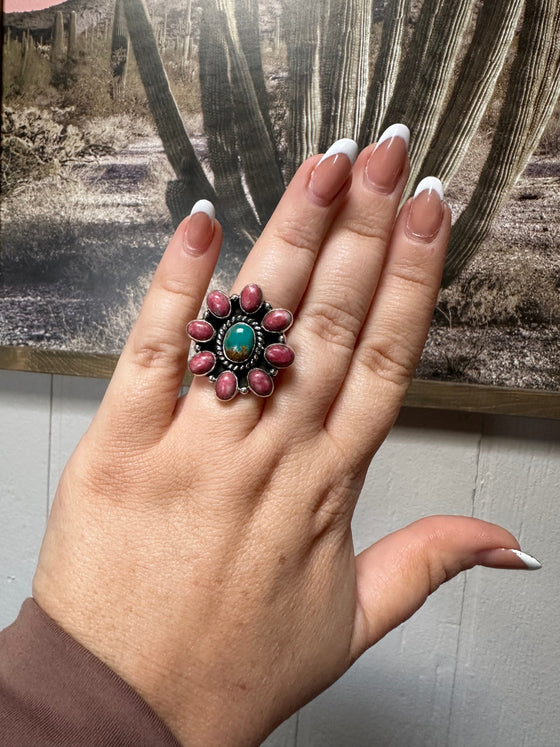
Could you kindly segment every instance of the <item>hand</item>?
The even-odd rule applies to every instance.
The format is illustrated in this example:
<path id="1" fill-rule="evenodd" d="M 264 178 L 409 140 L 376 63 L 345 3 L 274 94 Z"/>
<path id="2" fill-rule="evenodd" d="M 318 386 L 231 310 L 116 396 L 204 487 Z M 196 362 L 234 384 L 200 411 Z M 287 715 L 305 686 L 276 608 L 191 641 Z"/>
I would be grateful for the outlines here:
<path id="1" fill-rule="evenodd" d="M 505 567 L 525 567 L 522 559 L 508 549 L 519 545 L 505 529 L 466 517 L 431 517 L 384 538 L 355 558 L 349 524 L 369 463 L 394 422 L 422 350 L 438 290 L 450 228 L 450 210 L 434 189 L 424 190 L 396 213 L 409 171 L 402 125 L 396 136 L 363 150 L 353 167 L 345 152 L 326 158 L 312 157 L 302 165 L 235 282 L 234 292 L 255 281 L 272 305 L 297 310 L 288 343 L 296 350 L 296 364 L 278 376 L 276 393 L 267 400 L 250 395 L 221 403 L 208 379 L 195 379 L 187 395 L 176 399 L 185 373 L 189 345 L 184 326 L 197 315 L 219 253 L 222 229 L 201 211 L 182 222 L 165 253 L 99 411 L 67 465 L 59 485 L 34 581 L 34 596 L 41 607 L 67 631 L 122 676 L 151 704 L 183 744 L 195 747 L 257 745 L 279 723 L 339 677 L 361 653 L 413 613 L 442 582 L 476 563 Z M 350 142 L 339 147 L 353 156 Z"/>

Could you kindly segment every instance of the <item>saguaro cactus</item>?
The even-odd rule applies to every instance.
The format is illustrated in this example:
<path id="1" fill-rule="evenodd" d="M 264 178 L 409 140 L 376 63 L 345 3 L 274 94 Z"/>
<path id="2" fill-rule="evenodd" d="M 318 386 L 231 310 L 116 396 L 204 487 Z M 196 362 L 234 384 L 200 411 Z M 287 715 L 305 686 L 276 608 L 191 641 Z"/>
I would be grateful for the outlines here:
<path id="1" fill-rule="evenodd" d="M 319 146 L 322 151 L 333 141 L 344 136 L 358 138 L 360 123 L 364 113 L 368 86 L 367 77 L 368 73 L 370 28 L 372 12 L 372 0 L 353 0 L 353 2 L 341 2 L 337 0 L 330 0 L 328 21 L 321 63 L 322 68 L 320 77 L 322 108 L 322 121 Z"/>
<path id="2" fill-rule="evenodd" d="M 76 12 L 72 11 L 70 18 L 69 31 L 67 55 L 67 59 L 69 66 L 73 67 L 77 62 L 78 58 L 77 39 L 77 21 Z"/>
<path id="3" fill-rule="evenodd" d="M 298 0 L 284 0 L 284 20 L 288 67 L 288 124 L 286 135 L 288 144 L 286 170 L 287 177 L 291 178 L 302 161 L 317 151 L 321 125 L 321 105 L 319 77 L 316 73 L 320 63 L 320 36 L 321 20 L 320 5 L 310 2 L 302 3 Z"/>
<path id="4" fill-rule="evenodd" d="M 440 118 L 437 131 L 422 164 L 421 173 L 436 173 L 445 185 L 457 170 L 476 131 L 489 102 L 508 53 L 523 5 L 523 0 L 495 0 L 480 7 L 473 36 L 467 52 L 464 57 L 450 97 Z M 488 50 L 489 54 L 483 54 L 481 50 Z"/>
<path id="5" fill-rule="evenodd" d="M 376 59 L 374 73 L 370 82 L 359 137 L 359 143 L 362 148 L 371 142 L 380 134 L 381 124 L 396 83 L 399 66 L 405 24 L 410 8 L 410 0 L 394 0 L 387 5 L 383 24 L 380 48 Z"/>
<path id="6" fill-rule="evenodd" d="M 56 11 L 52 37 L 51 58 L 54 65 L 59 65 L 64 58 L 64 26 L 63 15 L 61 11 Z"/>
<path id="7" fill-rule="evenodd" d="M 288 179 L 305 156 L 324 149 L 339 136 L 358 135 L 362 147 L 373 140 L 384 126 L 402 120 L 411 127 L 412 186 L 419 173 L 434 173 L 448 182 L 460 164 L 513 50 L 515 30 L 524 7 L 523 24 L 514 52 L 515 58 L 492 146 L 472 199 L 454 226 L 444 281 L 449 282 L 470 259 L 486 235 L 496 213 L 536 145 L 560 92 L 560 0 L 423 0 L 420 6 L 409 0 L 281 0 L 282 29 L 287 51 L 288 70 L 285 138 L 289 149 L 283 165 Z M 285 188 L 273 133 L 260 53 L 257 0 L 206 0 L 202 6 L 200 65 L 201 101 L 217 195 L 212 189 L 197 160 L 172 97 L 142 0 L 123 0 L 142 80 L 165 148 L 179 179 L 168 189 L 168 203 L 176 221 L 187 212 L 195 198 L 207 196 L 216 201 L 232 234 L 235 226 L 241 247 L 248 247 L 266 221 Z M 370 28 L 383 17 L 379 50 L 372 47 Z"/>
<path id="8" fill-rule="evenodd" d="M 488 233 L 491 223 L 513 184 L 527 163 L 535 139 L 534 126 L 535 108 L 539 100 L 543 86 L 558 90 L 558 81 L 549 82 L 550 66 L 558 63 L 558 39 L 553 36 L 558 27 L 556 0 L 526 0 L 524 19 L 518 42 L 518 46 L 506 94 L 489 155 L 484 165 L 472 198 L 454 226 L 448 260 L 444 276 L 444 283 L 449 283 L 473 256 Z"/>
<path id="9" fill-rule="evenodd" d="M 122 101 L 125 92 L 128 64 L 129 44 L 129 40 L 124 11 L 123 0 L 116 0 L 114 15 L 111 51 L 111 64 L 112 80 L 111 95 L 114 101 Z"/>

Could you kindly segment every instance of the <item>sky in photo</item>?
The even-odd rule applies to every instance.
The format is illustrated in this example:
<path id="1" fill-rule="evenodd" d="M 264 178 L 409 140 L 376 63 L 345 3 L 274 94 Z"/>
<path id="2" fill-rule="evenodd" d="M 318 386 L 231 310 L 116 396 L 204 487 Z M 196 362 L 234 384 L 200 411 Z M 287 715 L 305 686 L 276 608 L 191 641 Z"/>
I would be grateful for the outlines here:
<path id="1" fill-rule="evenodd" d="M 4 12 L 18 12 L 38 10 L 46 8 L 53 5 L 58 5 L 65 0 L 3 0 L 2 5 Z"/>

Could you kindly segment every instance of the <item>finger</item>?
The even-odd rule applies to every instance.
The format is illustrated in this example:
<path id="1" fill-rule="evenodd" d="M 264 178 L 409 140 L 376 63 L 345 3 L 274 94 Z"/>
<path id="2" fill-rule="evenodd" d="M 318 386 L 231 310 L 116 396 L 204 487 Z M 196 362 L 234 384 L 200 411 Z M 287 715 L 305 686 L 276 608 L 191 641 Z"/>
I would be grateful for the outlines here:
<path id="1" fill-rule="evenodd" d="M 413 200 L 408 201 L 401 211 L 394 230 L 389 251 L 374 299 L 356 347 L 350 368 L 326 422 L 326 428 L 339 443 L 347 443 L 355 458 L 371 457 L 386 435 L 395 419 L 422 352 L 438 293 L 450 231 L 451 217 L 449 208 L 443 200 L 443 193 L 440 181 L 430 177 L 419 183 Z"/>
<path id="2" fill-rule="evenodd" d="M 189 343 L 185 325 L 197 315 L 217 260 L 222 238 L 221 228 L 214 218 L 214 207 L 206 200 L 201 200 L 194 206 L 190 216 L 180 224 L 159 264 L 139 316 L 122 353 L 100 410 L 99 418 L 107 417 L 125 422 L 128 431 L 133 420 L 141 421 L 143 428 L 134 430 L 137 435 L 145 433 L 147 438 L 157 438 L 172 419 L 178 393 L 186 371 Z"/>
<path id="3" fill-rule="evenodd" d="M 334 222 L 313 271 L 290 341 L 299 352 L 298 365 L 301 380 L 298 386 L 284 395 L 307 405 L 305 415 L 314 417 L 320 428 L 350 366 L 356 343 L 377 286 L 394 225 L 399 203 L 409 172 L 407 153 L 409 130 L 404 125 L 398 124 L 386 129 L 377 144 L 363 151 L 354 168 L 353 183 L 344 204 Z M 297 408 L 297 412 L 304 413 L 303 408 Z"/>
<path id="4" fill-rule="evenodd" d="M 381 539 L 356 557 L 357 605 L 351 657 L 356 658 L 391 630 L 412 615 L 439 586 L 459 573 L 476 565 L 483 565 L 488 567 L 532 570 L 542 567 L 533 557 L 521 552 L 515 537 L 502 527 L 470 517 L 454 516 L 433 516 L 418 521 Z"/>
<path id="5" fill-rule="evenodd" d="M 334 143 L 322 157 L 316 156 L 307 160 L 296 173 L 265 229 L 246 260 L 234 284 L 233 291 L 239 293 L 247 284 L 258 284 L 262 289 L 265 300 L 274 307 L 286 308 L 295 311 L 305 290 L 315 261 L 332 221 L 344 200 L 352 179 L 352 167 L 357 155 L 357 145 L 353 140 L 343 139 Z M 207 418 L 224 416 L 223 403 L 213 403 L 213 392 L 206 381 L 195 380 L 191 386 L 189 401 L 184 410 L 194 416 L 196 411 L 204 411 Z M 235 417 L 229 419 L 238 420 L 245 432 L 250 432 L 260 416 L 264 400 L 248 395 L 235 403 Z"/>
<path id="6" fill-rule="evenodd" d="M 285 306 L 294 310 L 301 300 L 323 241 L 344 199 L 352 179 L 352 167 L 357 158 L 358 150 L 357 144 L 352 140 L 345 138 L 335 142 L 322 157 L 317 156 L 307 159 L 297 172 L 265 229 L 246 260 L 234 284 L 234 292 L 238 292 L 248 283 L 256 283 L 262 287 L 266 300 L 274 306 Z"/>

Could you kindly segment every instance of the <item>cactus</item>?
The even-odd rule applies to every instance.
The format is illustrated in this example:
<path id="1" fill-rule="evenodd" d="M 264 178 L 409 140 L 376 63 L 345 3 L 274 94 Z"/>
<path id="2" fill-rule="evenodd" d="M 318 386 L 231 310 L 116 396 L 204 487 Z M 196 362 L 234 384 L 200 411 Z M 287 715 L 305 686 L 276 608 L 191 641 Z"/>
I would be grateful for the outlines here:
<path id="1" fill-rule="evenodd" d="M 215 193 L 204 173 L 185 130 L 180 114 L 170 89 L 168 80 L 157 49 L 157 44 L 144 0 L 122 0 L 128 29 L 140 76 L 147 95 L 152 113 L 168 159 L 178 178 L 188 182 L 193 204 L 198 198 L 216 199 Z"/>
<path id="2" fill-rule="evenodd" d="M 448 182 L 462 161 L 510 55 L 519 18 L 525 8 L 514 61 L 490 153 L 480 175 L 475 194 L 454 227 L 444 282 L 449 282 L 477 250 L 502 202 L 532 153 L 560 92 L 560 0 L 424 0 L 420 5 L 409 0 L 282 0 L 282 30 L 288 53 L 286 177 L 310 153 L 325 149 L 338 136 L 358 136 L 361 147 L 372 141 L 385 125 L 404 120 L 412 129 L 410 156 L 413 182 L 416 174 L 432 172 Z M 238 236 L 243 250 L 252 242 L 271 213 L 284 188 L 271 123 L 259 45 L 257 0 L 207 0 L 202 4 L 200 74 L 202 108 L 216 190 L 214 196 L 191 147 L 169 88 L 153 32 L 137 19 L 148 17 L 142 0 L 123 0 L 139 69 L 164 146 L 178 178 L 168 189 L 168 203 L 176 221 L 186 213 L 196 195 L 216 200 L 227 231 Z M 194 50 L 188 13 L 183 44 L 183 66 Z M 371 48 L 370 26 L 383 18 L 379 49 Z M 416 19 L 411 32 L 406 21 L 412 12 Z M 280 44 L 275 30 L 275 50 Z"/>
<path id="3" fill-rule="evenodd" d="M 227 44 L 229 85 L 235 91 L 234 104 L 234 123 L 238 140 L 240 163 L 260 222 L 263 226 L 271 215 L 284 191 L 284 183 L 276 157 L 276 153 L 267 122 L 261 111 L 259 97 L 253 82 L 255 71 L 251 72 L 242 42 L 247 42 L 247 38 L 239 35 L 235 15 L 235 0 L 208 0 L 205 7 L 207 13 L 213 12 L 220 23 Z M 254 64 L 255 58 L 248 49 L 249 60 Z"/>
<path id="4" fill-rule="evenodd" d="M 228 202 L 232 207 L 227 219 L 235 226 L 244 226 L 252 244 L 259 235 L 259 225 L 245 195 L 238 165 L 239 159 L 235 131 L 231 124 L 234 117 L 234 105 L 227 72 L 227 44 L 224 33 L 220 33 L 220 23 L 210 14 L 206 14 L 202 19 L 200 31 L 200 53 L 199 57 L 202 104 L 205 130 L 207 134 L 210 163 L 214 176 L 214 185 L 217 193 L 230 196 Z"/>
<path id="5" fill-rule="evenodd" d="M 474 8 L 473 0 L 440 0 L 437 4 L 432 30 L 423 54 L 421 73 L 414 88 L 408 91 L 407 102 L 404 119 L 411 131 L 413 144 L 411 148 L 409 190 L 413 188 L 423 160 L 427 154 L 438 123 L 438 118 L 450 87 L 457 57 Z M 404 96 L 404 92 L 396 88 L 393 96 Z M 390 125 L 389 121 L 385 119 L 385 126 Z"/>
<path id="6" fill-rule="evenodd" d="M 69 71 L 72 71 L 78 60 L 77 37 L 77 25 L 76 12 L 72 11 L 70 19 L 68 43 L 67 56 L 67 60 Z"/>
<path id="7" fill-rule="evenodd" d="M 458 168 L 479 125 L 507 56 L 523 5 L 523 0 L 494 0 L 482 5 L 479 11 L 473 36 L 467 52 L 464 57 L 448 102 L 440 117 L 440 125 L 422 165 L 421 173 L 437 174 L 444 184 L 448 183 Z M 489 50 L 489 55 L 482 54 L 480 50 Z"/>
<path id="8" fill-rule="evenodd" d="M 558 90 L 558 82 L 546 82 L 551 73 L 550 66 L 558 62 L 558 40 L 553 35 L 558 26 L 558 8 L 556 0 L 526 0 L 524 19 L 519 38 L 516 56 L 513 64 L 505 98 L 488 157 L 484 165 L 471 200 L 453 227 L 451 242 L 444 274 L 444 284 L 449 284 L 474 255 L 488 233 L 493 219 L 503 203 L 511 187 L 525 167 L 536 138 L 531 128 L 536 126 L 533 119 L 542 86 L 550 85 Z"/>
<path id="9" fill-rule="evenodd" d="M 339 2 L 339 0 L 330 0 L 324 48 L 325 52 L 322 57 L 321 82 L 322 121 L 318 147 L 324 151 L 331 142 L 344 136 L 358 138 L 360 122 L 364 112 L 367 94 L 367 78 L 369 55 L 370 22 L 372 14 L 372 0 L 355 0 L 351 2 Z"/>
<path id="10" fill-rule="evenodd" d="M 362 148 L 373 141 L 380 133 L 380 127 L 395 86 L 399 65 L 405 22 L 409 12 L 410 0 L 392 0 L 387 6 L 383 23 L 380 48 L 376 59 L 374 73 L 370 82 L 358 142 Z"/>
<path id="11" fill-rule="evenodd" d="M 113 25 L 111 53 L 111 67 L 112 77 L 111 96 L 114 101 L 123 101 L 125 90 L 128 65 L 129 47 L 129 40 L 124 11 L 123 0 L 116 0 Z"/>
<path id="12" fill-rule="evenodd" d="M 61 11 L 57 11 L 55 15 L 55 20 L 53 30 L 51 57 L 53 65 L 60 65 L 60 64 L 64 58 L 64 25 L 63 16 Z"/>
<path id="13" fill-rule="evenodd" d="M 62 88 L 67 84 L 65 47 L 63 15 L 61 11 L 56 11 L 53 32 L 51 54 L 51 83 L 56 87 Z"/>
<path id="14" fill-rule="evenodd" d="M 302 3 L 298 0 L 284 0 L 284 13 L 285 35 L 287 46 L 288 76 L 288 123 L 286 134 L 288 145 L 286 172 L 287 179 L 291 178 L 302 161 L 317 151 L 318 147 L 321 123 L 321 115 L 319 78 L 315 73 L 319 66 L 320 40 L 320 8 L 318 4 L 310 2 Z"/>

